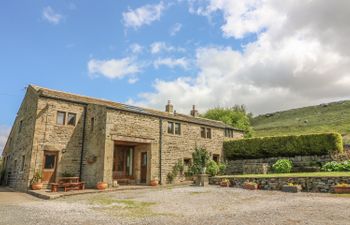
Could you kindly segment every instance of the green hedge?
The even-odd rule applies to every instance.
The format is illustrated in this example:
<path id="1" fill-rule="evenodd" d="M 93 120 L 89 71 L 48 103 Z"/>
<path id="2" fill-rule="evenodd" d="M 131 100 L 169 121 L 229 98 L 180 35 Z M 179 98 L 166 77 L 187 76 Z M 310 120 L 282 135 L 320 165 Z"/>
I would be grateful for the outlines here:
<path id="1" fill-rule="evenodd" d="M 311 155 L 324 155 L 332 153 L 343 153 L 343 144 L 341 135 L 338 133 L 322 133 L 318 134 L 298 135 L 279 136 L 255 138 L 243 139 L 224 142 L 224 154 L 227 159 L 252 159 L 272 157 L 287 157 Z"/>

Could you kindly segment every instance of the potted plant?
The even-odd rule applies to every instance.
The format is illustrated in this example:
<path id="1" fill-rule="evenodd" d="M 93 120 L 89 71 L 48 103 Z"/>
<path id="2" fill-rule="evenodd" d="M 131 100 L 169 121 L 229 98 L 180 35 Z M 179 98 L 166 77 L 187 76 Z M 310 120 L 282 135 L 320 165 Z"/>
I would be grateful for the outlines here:
<path id="1" fill-rule="evenodd" d="M 301 191 L 302 189 L 301 185 L 290 183 L 286 184 L 288 185 L 283 185 L 282 187 L 282 191 L 285 192 L 297 193 Z"/>
<path id="2" fill-rule="evenodd" d="M 107 182 L 105 182 L 101 181 L 103 182 L 98 182 L 96 186 L 98 190 L 105 190 L 108 186 Z"/>
<path id="3" fill-rule="evenodd" d="M 159 182 L 157 177 L 153 178 L 150 182 L 150 186 L 157 186 Z"/>
<path id="4" fill-rule="evenodd" d="M 339 193 L 340 194 L 345 193 L 349 194 L 350 192 L 350 184 L 343 183 L 339 183 L 341 184 L 338 184 L 334 186 L 333 187 L 335 193 Z"/>
<path id="5" fill-rule="evenodd" d="M 244 182 L 243 187 L 244 189 L 251 190 L 257 190 L 258 188 L 258 184 L 254 182 Z"/>
<path id="6" fill-rule="evenodd" d="M 32 190 L 41 190 L 43 186 L 43 183 L 41 182 L 42 176 L 41 172 L 37 171 L 39 172 L 36 172 L 31 180 L 31 186 Z"/>
<path id="7" fill-rule="evenodd" d="M 222 179 L 220 183 L 220 186 L 223 187 L 229 187 L 230 183 L 231 182 L 227 179 Z"/>

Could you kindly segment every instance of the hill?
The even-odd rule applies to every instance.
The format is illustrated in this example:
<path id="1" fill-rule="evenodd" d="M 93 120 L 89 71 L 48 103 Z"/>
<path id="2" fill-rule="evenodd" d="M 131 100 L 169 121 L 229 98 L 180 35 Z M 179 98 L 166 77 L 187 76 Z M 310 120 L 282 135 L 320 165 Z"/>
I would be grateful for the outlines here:
<path id="1" fill-rule="evenodd" d="M 333 132 L 333 131 L 341 133 L 344 139 L 344 144 L 350 144 L 350 101 L 341 101 L 324 104 L 294 109 L 261 115 L 258 116 L 252 119 L 252 125 L 254 129 L 254 136 L 258 137 L 278 135 L 295 134 L 300 134 L 324 132 Z"/>

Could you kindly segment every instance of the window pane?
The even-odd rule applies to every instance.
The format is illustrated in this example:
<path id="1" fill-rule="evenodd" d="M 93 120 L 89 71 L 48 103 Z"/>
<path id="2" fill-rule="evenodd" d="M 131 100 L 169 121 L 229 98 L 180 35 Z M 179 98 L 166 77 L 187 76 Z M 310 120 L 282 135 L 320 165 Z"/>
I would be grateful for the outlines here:
<path id="1" fill-rule="evenodd" d="M 173 134 L 174 132 L 174 123 L 172 122 L 168 122 L 168 133 Z"/>
<path id="2" fill-rule="evenodd" d="M 23 171 L 25 166 L 25 156 L 22 156 L 22 160 L 21 171 Z"/>
<path id="3" fill-rule="evenodd" d="M 76 122 L 76 114 L 72 113 L 68 113 L 68 123 L 66 124 L 75 126 Z"/>
<path id="4" fill-rule="evenodd" d="M 207 128 L 207 138 L 211 138 L 211 129 L 209 128 Z"/>
<path id="5" fill-rule="evenodd" d="M 56 121 L 58 125 L 64 125 L 65 123 L 65 114 L 66 116 L 65 112 L 57 112 L 57 121 Z"/>
<path id="6" fill-rule="evenodd" d="M 175 123 L 175 134 L 180 135 L 181 133 L 181 127 L 180 123 Z"/>
<path id="7" fill-rule="evenodd" d="M 201 127 L 201 137 L 204 138 L 206 137 L 205 132 L 205 128 L 203 127 Z"/>
<path id="8" fill-rule="evenodd" d="M 45 155 L 45 162 L 44 169 L 54 169 L 55 161 L 55 155 Z"/>

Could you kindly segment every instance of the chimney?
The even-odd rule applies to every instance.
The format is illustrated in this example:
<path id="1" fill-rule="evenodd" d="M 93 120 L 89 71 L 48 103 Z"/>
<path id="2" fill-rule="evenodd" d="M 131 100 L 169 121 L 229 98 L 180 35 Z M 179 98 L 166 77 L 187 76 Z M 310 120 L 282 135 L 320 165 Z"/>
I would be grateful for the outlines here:
<path id="1" fill-rule="evenodd" d="M 170 100 L 168 100 L 168 104 L 166 106 L 165 111 L 169 113 L 173 113 L 173 105 L 172 105 Z"/>
<path id="2" fill-rule="evenodd" d="M 195 105 L 193 105 L 193 107 L 190 113 L 193 117 L 197 117 L 199 114 L 195 107 Z"/>

